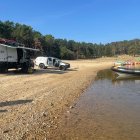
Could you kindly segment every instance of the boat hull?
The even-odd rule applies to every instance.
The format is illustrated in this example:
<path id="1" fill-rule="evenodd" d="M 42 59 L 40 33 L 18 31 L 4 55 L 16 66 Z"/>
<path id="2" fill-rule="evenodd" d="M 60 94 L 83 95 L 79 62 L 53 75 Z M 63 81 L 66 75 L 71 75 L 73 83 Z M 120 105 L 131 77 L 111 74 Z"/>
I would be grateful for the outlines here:
<path id="1" fill-rule="evenodd" d="M 125 74 L 138 75 L 140 76 L 140 69 L 136 69 L 132 68 L 134 69 L 131 68 L 119 67 L 118 67 L 112 66 L 114 67 L 110 68 L 118 74 Z"/>

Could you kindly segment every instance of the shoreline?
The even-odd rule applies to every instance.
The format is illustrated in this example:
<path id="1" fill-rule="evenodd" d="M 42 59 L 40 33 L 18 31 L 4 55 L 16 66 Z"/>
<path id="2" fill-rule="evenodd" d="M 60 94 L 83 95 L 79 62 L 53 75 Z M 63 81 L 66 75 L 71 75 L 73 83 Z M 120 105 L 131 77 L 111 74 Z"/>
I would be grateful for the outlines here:
<path id="1" fill-rule="evenodd" d="M 75 92 L 75 96 L 74 93 L 71 98 L 67 97 L 67 102 L 63 101 L 65 100 L 62 101 L 63 103 L 60 109 L 60 106 L 58 111 L 58 109 L 52 109 L 49 117 L 49 122 L 53 122 L 49 125 L 48 124 L 47 130 L 44 123 L 42 122 L 47 122 L 48 120 L 48 118 L 44 118 L 40 119 L 40 126 L 36 126 L 35 128 L 36 128 L 25 134 L 24 135 L 23 139 L 30 139 L 34 138 L 39 139 L 45 139 L 45 138 L 49 140 L 53 140 L 54 139 L 53 134 L 54 131 L 59 128 L 59 122 L 61 122 L 62 117 L 64 114 L 65 113 L 70 114 L 72 109 L 73 109 L 76 104 L 76 103 L 80 96 L 86 92 L 86 91 L 94 81 L 96 76 L 97 72 L 101 70 L 110 68 L 111 65 L 110 64 L 106 64 L 106 65 L 99 68 L 93 71 L 95 73 L 93 74 L 88 74 L 91 75 L 86 77 L 86 81 L 84 81 L 84 86 L 82 87 L 80 86 L 78 90 Z M 94 68 L 90 68 L 90 73 L 93 69 Z"/>
<path id="2" fill-rule="evenodd" d="M 73 104 L 85 90 L 89 87 L 91 83 L 94 79 L 98 71 L 106 68 L 110 68 L 114 61 L 111 57 L 110 59 L 103 59 L 76 61 L 71 61 L 71 66 L 72 66 L 78 69 L 72 69 L 63 74 L 50 73 L 50 76 L 47 72 L 40 75 L 35 75 L 27 76 L 23 77 L 23 75 L 19 76 L 11 76 L 10 80 L 15 82 L 11 83 L 2 84 L 2 90 L 0 94 L 2 94 L 1 100 L 7 97 L 9 97 L 8 101 L 9 100 L 22 99 L 20 98 L 33 100 L 31 104 L 21 105 L 16 106 L 12 107 L 13 106 L 3 108 L 11 111 L 4 114 L 1 113 L 0 121 L 0 125 L 4 127 L 0 131 L 0 139 L 6 139 L 8 138 L 16 140 L 17 139 L 30 139 L 34 138 L 39 139 L 43 139 L 47 138 L 47 139 L 53 135 L 53 131 L 58 128 L 59 120 L 61 119 L 61 115 L 65 112 L 70 113 Z M 21 86 L 19 83 L 19 87 L 17 87 L 13 90 L 17 93 L 14 93 L 15 96 L 9 98 L 12 93 L 9 88 L 9 92 L 7 96 L 3 95 L 2 92 L 5 88 L 3 87 L 11 87 L 19 80 L 21 80 Z M 6 77 L 2 77 L 3 82 Z M 45 86 L 46 82 L 48 84 Z M 26 91 L 26 96 L 24 95 Z M 24 87 L 22 87 L 23 85 L 24 83 Z M 4 118 L 6 114 L 6 118 Z M 23 89 L 26 88 L 26 90 Z"/>

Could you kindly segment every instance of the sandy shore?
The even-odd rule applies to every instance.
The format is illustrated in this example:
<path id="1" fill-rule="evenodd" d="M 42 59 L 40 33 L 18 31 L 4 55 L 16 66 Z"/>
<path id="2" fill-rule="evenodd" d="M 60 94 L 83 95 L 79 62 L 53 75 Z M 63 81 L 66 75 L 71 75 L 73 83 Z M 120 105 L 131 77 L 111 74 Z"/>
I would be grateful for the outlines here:
<path id="1" fill-rule="evenodd" d="M 78 98 L 94 79 L 96 75 L 97 71 L 107 68 L 110 68 L 115 60 L 115 58 L 102 58 L 100 59 L 88 60 L 68 61 L 71 65 L 71 69 L 67 71 L 60 71 L 51 69 L 43 70 L 37 70 L 34 74 L 30 75 L 25 75 L 17 73 L 10 72 L 6 75 L 0 74 L 0 134 L 0 139 L 4 140 L 11 139 L 9 140 L 30 139 L 49 139 L 57 127 L 62 114 L 67 111 L 70 112 L 72 103 Z"/>

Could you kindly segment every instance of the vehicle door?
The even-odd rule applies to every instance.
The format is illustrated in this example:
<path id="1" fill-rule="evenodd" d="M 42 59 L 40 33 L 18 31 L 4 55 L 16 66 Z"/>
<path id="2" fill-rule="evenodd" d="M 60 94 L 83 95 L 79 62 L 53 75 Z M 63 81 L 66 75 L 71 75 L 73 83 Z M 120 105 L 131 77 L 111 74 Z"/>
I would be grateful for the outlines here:
<path id="1" fill-rule="evenodd" d="M 59 67 L 60 63 L 60 61 L 61 60 L 57 59 L 55 61 L 55 67 Z"/>
<path id="2" fill-rule="evenodd" d="M 53 58 L 49 57 L 48 58 L 48 63 L 47 61 L 48 65 L 48 66 L 52 67 L 53 65 Z"/>

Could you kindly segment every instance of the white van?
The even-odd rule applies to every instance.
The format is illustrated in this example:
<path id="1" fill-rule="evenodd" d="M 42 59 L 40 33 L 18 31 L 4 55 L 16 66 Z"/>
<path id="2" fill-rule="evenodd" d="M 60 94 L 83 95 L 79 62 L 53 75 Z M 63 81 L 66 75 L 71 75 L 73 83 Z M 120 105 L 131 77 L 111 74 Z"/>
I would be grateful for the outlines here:
<path id="1" fill-rule="evenodd" d="M 40 69 L 46 69 L 48 67 L 57 67 L 61 70 L 67 70 L 65 69 L 70 68 L 70 64 L 68 63 L 63 62 L 59 59 L 54 57 L 47 57 L 39 56 L 41 57 L 37 57 L 35 60 L 35 64 L 37 67 L 38 65 Z"/>

